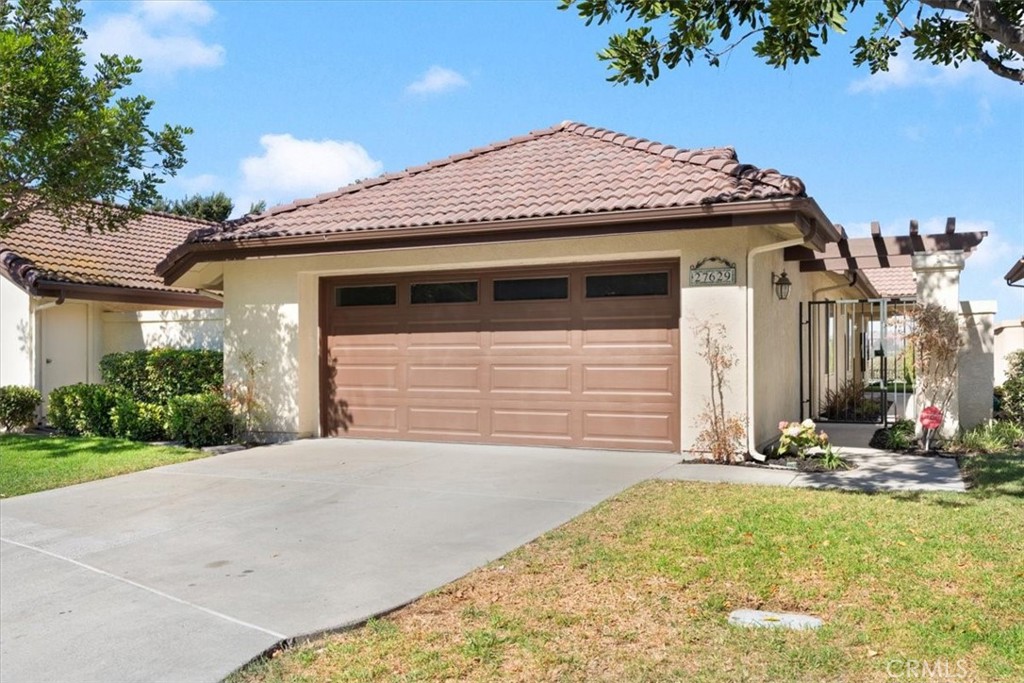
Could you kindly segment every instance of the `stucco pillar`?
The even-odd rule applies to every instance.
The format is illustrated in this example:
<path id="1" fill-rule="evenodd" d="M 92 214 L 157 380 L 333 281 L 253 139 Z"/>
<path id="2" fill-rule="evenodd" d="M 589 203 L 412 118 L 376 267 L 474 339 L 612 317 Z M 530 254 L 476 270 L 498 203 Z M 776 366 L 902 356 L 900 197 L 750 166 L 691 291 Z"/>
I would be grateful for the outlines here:
<path id="1" fill-rule="evenodd" d="M 917 301 L 921 304 L 936 304 L 953 312 L 960 318 L 959 286 L 960 274 L 964 266 L 965 256 L 961 250 L 916 254 L 912 255 L 912 264 L 917 286 Z M 959 392 L 958 387 L 953 393 L 945 412 L 945 417 L 941 433 L 945 437 L 951 437 L 957 433 L 960 421 Z M 915 392 L 915 404 L 921 408 L 927 405 L 918 386 Z M 958 371 L 958 376 L 955 380 L 957 388 L 960 384 Z"/>
<path id="2" fill-rule="evenodd" d="M 970 429 L 986 422 L 992 418 L 992 404 L 994 384 L 994 318 L 997 311 L 997 303 L 993 300 L 961 302 L 961 312 L 966 344 L 959 358 L 959 409 L 960 425 L 965 429 Z"/>

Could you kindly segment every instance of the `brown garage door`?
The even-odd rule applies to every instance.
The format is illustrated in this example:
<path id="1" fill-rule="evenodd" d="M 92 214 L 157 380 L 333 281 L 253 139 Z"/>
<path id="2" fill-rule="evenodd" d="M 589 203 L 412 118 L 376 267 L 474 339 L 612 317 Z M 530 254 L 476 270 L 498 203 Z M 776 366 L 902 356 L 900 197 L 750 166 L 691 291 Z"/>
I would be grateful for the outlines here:
<path id="1" fill-rule="evenodd" d="M 673 451 L 679 450 L 679 337 L 678 268 L 672 263 L 637 264 L 351 278 L 328 278 L 321 280 L 322 380 L 322 425 L 325 434 L 358 437 Z"/>

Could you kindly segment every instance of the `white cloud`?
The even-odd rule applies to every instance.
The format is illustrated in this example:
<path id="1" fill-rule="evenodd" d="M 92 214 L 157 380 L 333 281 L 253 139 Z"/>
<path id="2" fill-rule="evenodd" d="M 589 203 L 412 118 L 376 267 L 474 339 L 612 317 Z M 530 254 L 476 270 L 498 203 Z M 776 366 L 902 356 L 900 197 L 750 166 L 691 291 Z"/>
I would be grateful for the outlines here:
<path id="1" fill-rule="evenodd" d="M 351 141 L 321 140 L 300 140 L 289 134 L 266 134 L 259 139 L 264 151 L 260 156 L 247 157 L 240 162 L 242 177 L 238 206 L 245 209 L 252 200 L 265 199 L 269 205 L 299 197 L 306 197 L 330 191 L 360 179 L 377 175 L 383 170 L 383 163 L 373 159 L 361 145 Z"/>
<path id="2" fill-rule="evenodd" d="M 940 66 L 916 60 L 906 50 L 901 50 L 897 56 L 889 60 L 889 70 L 875 73 L 854 81 L 848 86 L 848 92 L 855 94 L 866 92 L 871 93 L 879 93 L 891 90 L 918 87 L 940 88 L 954 86 L 959 84 L 986 80 L 992 76 L 984 66 L 975 62 L 962 63 L 959 67 L 947 66 Z"/>
<path id="3" fill-rule="evenodd" d="M 144 72 L 169 74 L 183 69 L 214 68 L 224 63 L 225 48 L 218 44 L 205 42 L 197 34 L 197 29 L 209 23 L 216 14 L 212 6 L 202 0 L 184 0 L 164 1 L 148 0 L 134 3 L 128 12 L 106 15 L 100 18 L 97 24 L 88 28 L 88 37 L 85 48 L 90 61 L 94 63 L 101 54 L 129 55 L 142 60 Z"/>
<path id="4" fill-rule="evenodd" d="M 419 95 L 437 94 L 447 92 L 462 87 L 468 86 L 468 81 L 460 74 L 453 70 L 436 65 L 433 65 L 417 80 L 406 87 L 406 92 Z"/>

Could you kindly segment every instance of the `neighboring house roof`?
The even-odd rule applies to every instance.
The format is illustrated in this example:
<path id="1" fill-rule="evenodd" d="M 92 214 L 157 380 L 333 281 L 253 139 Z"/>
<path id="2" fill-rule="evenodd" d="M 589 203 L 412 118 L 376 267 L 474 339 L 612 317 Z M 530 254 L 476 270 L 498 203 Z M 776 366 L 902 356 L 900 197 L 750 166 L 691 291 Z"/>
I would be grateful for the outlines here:
<path id="1" fill-rule="evenodd" d="M 117 232 L 87 232 L 82 226 L 70 226 L 65 230 L 55 216 L 45 211 L 35 211 L 29 220 L 0 240 L 0 273 L 29 294 L 39 296 L 173 306 L 220 307 L 220 302 L 191 290 L 166 286 L 154 271 L 155 264 L 174 246 L 178 244 L 193 230 L 213 225 L 204 221 L 157 213 L 146 213 Z"/>
<path id="2" fill-rule="evenodd" d="M 799 221 L 816 243 L 839 239 L 836 230 L 813 201 L 799 178 L 740 163 L 733 148 L 685 150 L 570 121 L 559 125 L 402 171 L 352 184 L 337 191 L 274 208 L 261 215 L 194 233 L 157 267 L 167 281 L 172 281 L 196 262 L 260 255 L 351 249 L 358 242 L 407 240 L 414 236 L 443 243 L 486 233 L 510 240 L 528 231 L 561 229 L 572 235 L 590 234 L 582 228 L 623 231 L 623 225 L 642 222 L 673 221 L 672 227 L 722 227 L 745 223 L 735 218 L 746 203 L 751 223 L 773 213 L 789 212 L 785 222 Z M 693 221 L 689 226 L 679 224 L 680 219 Z"/>
<path id="3" fill-rule="evenodd" d="M 894 298 L 915 297 L 917 293 L 917 287 L 913 269 L 909 267 L 893 267 L 891 268 L 877 268 L 865 269 L 861 271 L 871 284 L 879 297 L 884 298 Z"/>
<path id="4" fill-rule="evenodd" d="M 1005 274 L 1004 278 L 1008 285 L 1013 285 L 1017 282 L 1024 280 L 1024 256 Z"/>

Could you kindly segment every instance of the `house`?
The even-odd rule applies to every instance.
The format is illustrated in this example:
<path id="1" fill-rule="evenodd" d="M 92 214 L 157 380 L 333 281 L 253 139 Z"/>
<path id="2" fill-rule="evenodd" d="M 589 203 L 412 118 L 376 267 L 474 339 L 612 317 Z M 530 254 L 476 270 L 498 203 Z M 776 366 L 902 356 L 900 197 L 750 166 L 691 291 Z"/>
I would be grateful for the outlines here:
<path id="1" fill-rule="evenodd" d="M 154 273 L 156 263 L 193 230 L 211 226 L 203 221 L 156 213 L 145 214 L 117 232 L 89 232 L 79 226 L 62 227 L 52 214 L 37 212 L 0 241 L 0 385 L 23 385 L 37 387 L 45 396 L 56 387 L 79 382 L 100 382 L 99 361 L 106 353 L 159 347 L 220 348 L 222 336 L 221 300 L 195 290 L 165 285 Z"/>
<path id="2" fill-rule="evenodd" d="M 930 297 L 955 296 L 960 267 L 984 233 L 849 240 L 812 199 L 799 178 L 741 163 L 733 148 L 685 150 L 573 122 L 566 123 L 272 209 L 257 217 L 194 231 L 156 267 L 166 286 L 223 293 L 225 376 L 238 376 L 242 351 L 267 363 L 260 388 L 274 421 L 266 427 L 287 436 L 313 435 L 674 451 L 691 450 L 711 386 L 693 325 L 709 319 L 725 326 L 722 341 L 737 358 L 724 397 L 728 412 L 745 417 L 751 450 L 774 438 L 779 420 L 795 419 L 805 408 L 800 389 L 807 364 L 802 352 L 804 304 L 826 294 L 836 300 L 861 300 L 879 295 L 862 271 L 895 266 L 913 268 L 917 289 Z"/>

